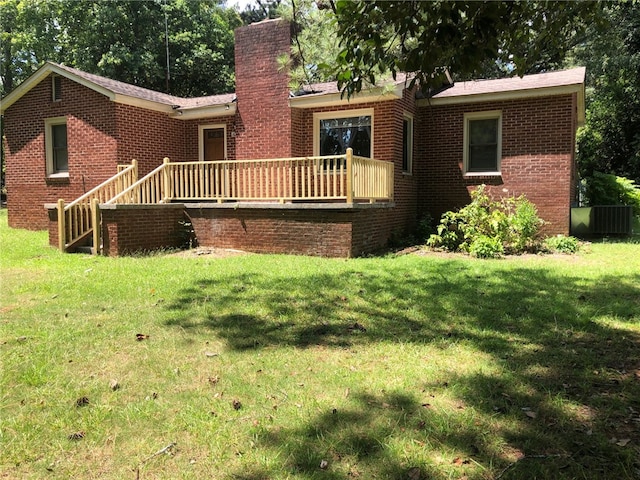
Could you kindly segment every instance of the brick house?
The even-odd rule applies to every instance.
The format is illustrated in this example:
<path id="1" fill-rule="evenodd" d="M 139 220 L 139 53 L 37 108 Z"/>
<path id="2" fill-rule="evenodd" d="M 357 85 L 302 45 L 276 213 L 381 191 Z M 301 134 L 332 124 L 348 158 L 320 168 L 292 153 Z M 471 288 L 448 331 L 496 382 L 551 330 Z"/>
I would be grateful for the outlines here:
<path id="1" fill-rule="evenodd" d="M 485 183 L 494 197 L 524 194 L 535 203 L 549 233 L 569 233 L 569 214 L 577 183 L 574 155 L 576 127 L 584 121 L 584 68 L 506 79 L 456 83 L 427 99 L 406 88 L 404 79 L 365 91 L 346 101 L 333 83 L 312 85 L 292 94 L 287 74 L 278 67 L 277 57 L 291 50 L 290 26 L 282 20 L 270 20 L 236 29 L 236 90 L 233 94 L 184 99 L 134 86 L 48 62 L 3 100 L 9 225 L 16 228 L 49 229 L 52 245 L 58 245 L 64 234 L 56 226 L 63 213 L 53 205 L 60 199 L 68 203 L 106 181 L 136 158 L 137 178 L 153 174 L 168 156 L 171 163 L 157 181 L 165 189 L 161 199 L 140 201 L 100 200 L 100 238 L 104 254 L 114 255 L 177 244 L 183 218 L 192 225 L 199 244 L 261 252 L 298 253 L 329 256 L 355 256 L 378 250 L 394 235 L 410 233 L 426 212 L 437 219 L 443 212 L 466 205 L 475 187 Z M 390 184 L 378 194 L 365 180 L 371 184 Z M 189 176 L 190 188 L 176 185 Z"/>

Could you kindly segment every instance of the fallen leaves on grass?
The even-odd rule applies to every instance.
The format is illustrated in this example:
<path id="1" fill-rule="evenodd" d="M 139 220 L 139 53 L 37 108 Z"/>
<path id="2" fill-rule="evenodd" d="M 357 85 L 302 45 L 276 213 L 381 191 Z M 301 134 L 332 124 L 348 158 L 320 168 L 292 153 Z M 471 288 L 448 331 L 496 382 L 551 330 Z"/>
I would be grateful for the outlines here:
<path id="1" fill-rule="evenodd" d="M 83 439 L 85 436 L 85 432 L 81 431 L 79 431 L 71 434 L 66 437 L 70 440 L 77 441 Z"/>
<path id="2" fill-rule="evenodd" d="M 136 335 L 136 339 L 137 341 L 141 341 L 149 339 L 149 335 L 145 334 L 137 333 Z"/>
<path id="3" fill-rule="evenodd" d="M 84 396 L 79 398 L 78 398 L 75 403 L 76 407 L 81 407 L 89 405 L 90 402 L 89 401 L 88 397 Z"/>

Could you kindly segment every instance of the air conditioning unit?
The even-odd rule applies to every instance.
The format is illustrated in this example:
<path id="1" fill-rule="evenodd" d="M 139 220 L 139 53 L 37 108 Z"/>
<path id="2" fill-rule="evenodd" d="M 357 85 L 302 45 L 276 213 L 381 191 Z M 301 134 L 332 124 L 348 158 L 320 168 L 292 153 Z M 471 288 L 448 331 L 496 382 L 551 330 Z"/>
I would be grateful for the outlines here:
<path id="1" fill-rule="evenodd" d="M 571 234 L 579 237 L 595 235 L 631 235 L 633 232 L 633 207 L 621 205 L 610 205 L 606 206 L 580 207 L 571 208 Z"/>
<path id="2" fill-rule="evenodd" d="M 611 205 L 609 206 L 596 206 L 592 207 L 592 215 L 591 230 L 593 234 L 608 234 L 631 235 L 633 227 L 633 206 Z"/>

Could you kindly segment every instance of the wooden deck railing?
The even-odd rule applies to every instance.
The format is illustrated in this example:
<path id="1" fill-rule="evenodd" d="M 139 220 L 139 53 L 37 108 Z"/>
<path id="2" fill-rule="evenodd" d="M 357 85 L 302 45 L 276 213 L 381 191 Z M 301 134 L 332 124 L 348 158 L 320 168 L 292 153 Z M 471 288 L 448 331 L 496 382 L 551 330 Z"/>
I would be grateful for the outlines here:
<path id="1" fill-rule="evenodd" d="M 94 248 L 99 248 L 100 241 L 98 229 L 92 227 L 97 224 L 97 204 L 106 203 L 111 199 L 137 182 L 137 163 L 134 159 L 131 165 L 125 166 L 119 165 L 117 174 L 70 203 L 65 205 L 64 200 L 60 199 L 57 204 L 58 216 L 58 239 L 60 251 L 64 251 L 81 239 L 93 233 L 94 237 Z"/>
<path id="2" fill-rule="evenodd" d="M 172 162 L 166 157 L 163 164 L 142 179 L 106 203 L 163 203 L 176 200 L 181 201 L 214 200 L 221 202 L 226 200 L 237 201 L 275 201 L 282 202 L 296 200 L 316 201 L 321 200 L 341 200 L 351 203 L 358 201 L 393 200 L 393 163 L 353 156 L 350 148 L 345 155 L 278 159 L 202 162 Z"/>

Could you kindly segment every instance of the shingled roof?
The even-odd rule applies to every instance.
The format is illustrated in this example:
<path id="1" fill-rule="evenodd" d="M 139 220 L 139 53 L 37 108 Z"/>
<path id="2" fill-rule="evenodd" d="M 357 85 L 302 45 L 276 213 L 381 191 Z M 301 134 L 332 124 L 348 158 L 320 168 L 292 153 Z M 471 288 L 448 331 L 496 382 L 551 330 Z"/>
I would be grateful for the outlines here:
<path id="1" fill-rule="evenodd" d="M 433 98 L 470 97 L 477 95 L 481 95 L 520 91 L 527 90 L 531 91 L 552 88 L 572 86 L 579 86 L 584 84 L 586 71 L 585 66 L 571 69 L 528 75 L 521 77 L 514 77 L 498 79 L 466 81 L 467 82 L 457 82 L 451 87 L 433 96 Z"/>
<path id="2" fill-rule="evenodd" d="M 226 94 L 187 98 L 180 97 L 148 89 L 89 73 L 70 67 L 47 61 L 41 68 L 2 100 L 2 112 L 49 75 L 53 73 L 64 76 L 109 97 L 114 102 L 137 105 L 147 108 L 177 115 L 185 115 L 187 119 L 200 115 L 212 115 L 212 110 L 220 110 L 219 115 L 223 110 L 226 115 L 234 113 L 229 106 L 235 100 L 235 94 Z"/>

